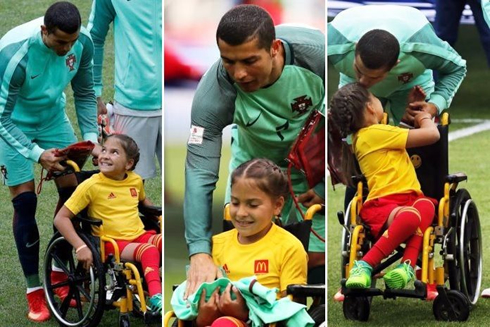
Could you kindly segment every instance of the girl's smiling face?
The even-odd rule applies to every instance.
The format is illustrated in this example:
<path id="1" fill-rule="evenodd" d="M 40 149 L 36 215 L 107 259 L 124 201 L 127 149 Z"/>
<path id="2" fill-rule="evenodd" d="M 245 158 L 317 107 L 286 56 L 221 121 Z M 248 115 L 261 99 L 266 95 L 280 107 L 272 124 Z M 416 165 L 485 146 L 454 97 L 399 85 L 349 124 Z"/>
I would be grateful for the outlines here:
<path id="1" fill-rule="evenodd" d="M 125 151 L 120 142 L 117 138 L 113 137 L 109 137 L 105 142 L 103 146 L 100 154 L 98 159 L 99 167 L 100 171 L 107 177 L 111 179 L 118 180 L 123 180 L 126 176 L 126 172 L 132 167 L 134 163 L 134 159 L 128 159 Z"/>
<path id="2" fill-rule="evenodd" d="M 266 235 L 272 225 L 272 218 L 280 214 L 284 203 L 284 197 L 274 198 L 260 189 L 253 178 L 239 177 L 232 186 L 231 191 L 231 196 L 230 213 L 233 225 L 238 230 L 238 241 L 242 244 L 248 244 L 256 242 Z"/>

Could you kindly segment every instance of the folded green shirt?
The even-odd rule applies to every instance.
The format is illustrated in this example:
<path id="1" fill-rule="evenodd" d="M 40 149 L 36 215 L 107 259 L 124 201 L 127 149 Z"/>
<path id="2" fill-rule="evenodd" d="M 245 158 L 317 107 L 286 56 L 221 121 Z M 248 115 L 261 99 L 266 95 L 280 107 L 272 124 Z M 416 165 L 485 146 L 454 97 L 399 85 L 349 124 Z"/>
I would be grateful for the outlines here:
<path id="1" fill-rule="evenodd" d="M 295 327 L 307 327 L 314 326 L 314 322 L 306 311 L 306 306 L 292 301 L 287 297 L 276 299 L 278 288 L 269 289 L 256 282 L 256 277 L 252 276 L 234 282 L 226 278 L 221 278 L 209 283 L 204 283 L 192 294 L 185 301 L 183 298 L 185 292 L 186 282 L 181 283 L 174 292 L 171 300 L 171 304 L 177 317 L 182 320 L 193 320 L 197 318 L 199 302 L 202 293 L 205 288 L 206 292 L 206 302 L 217 287 L 221 294 L 228 284 L 232 283 L 240 292 L 245 299 L 249 312 L 249 318 L 252 323 L 252 327 L 262 326 L 269 323 L 281 321 L 286 321 L 286 326 Z"/>

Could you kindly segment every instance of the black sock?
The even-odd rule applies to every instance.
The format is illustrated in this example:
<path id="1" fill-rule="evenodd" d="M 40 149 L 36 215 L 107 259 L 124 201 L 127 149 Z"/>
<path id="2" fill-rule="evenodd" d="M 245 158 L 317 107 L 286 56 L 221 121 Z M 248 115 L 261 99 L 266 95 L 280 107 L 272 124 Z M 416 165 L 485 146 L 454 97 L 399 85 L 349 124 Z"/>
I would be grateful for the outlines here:
<path id="1" fill-rule="evenodd" d="M 14 207 L 13 232 L 18 252 L 20 262 L 26 279 L 28 288 L 36 287 L 41 285 L 39 278 L 39 273 L 38 269 L 39 263 L 39 233 L 35 217 L 37 202 L 37 198 L 35 192 L 25 192 L 16 196 L 12 201 Z"/>

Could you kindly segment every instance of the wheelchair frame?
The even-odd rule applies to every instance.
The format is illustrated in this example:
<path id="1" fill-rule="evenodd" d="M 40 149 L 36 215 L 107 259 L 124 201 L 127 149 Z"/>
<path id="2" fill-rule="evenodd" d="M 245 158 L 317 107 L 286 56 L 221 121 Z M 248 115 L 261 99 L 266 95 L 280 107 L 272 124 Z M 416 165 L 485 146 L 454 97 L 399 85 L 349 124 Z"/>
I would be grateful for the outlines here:
<path id="1" fill-rule="evenodd" d="M 50 310 L 57 321 L 61 326 L 80 327 L 87 327 L 98 326 L 105 310 L 119 308 L 119 326 L 130 327 L 129 312 L 144 319 L 144 324 L 157 323 L 161 324 L 162 318 L 161 313 L 151 312 L 147 306 L 141 275 L 136 265 L 130 262 L 121 262 L 119 248 L 115 240 L 104 235 L 102 220 L 85 217 L 80 213 L 74 220 L 77 233 L 91 251 L 93 258 L 93 264 L 88 272 L 76 260 L 75 250 L 60 233 L 56 232 L 48 244 L 44 260 L 44 288 Z M 68 275 L 68 280 L 60 283 L 52 284 L 50 277 L 54 261 Z M 158 227 L 161 231 L 162 226 L 161 207 L 140 207 L 140 215 L 142 220 L 146 214 L 159 218 Z M 55 289 L 69 285 L 69 296 L 62 301 L 55 294 Z M 114 248 L 114 254 L 105 255 L 105 242 L 110 242 Z M 97 237 L 91 234 L 90 230 L 92 226 L 99 226 L 101 236 Z M 67 160 L 67 164 L 76 172 L 80 172 L 78 165 L 71 160 Z M 68 255 L 68 263 L 58 255 L 61 251 Z M 76 308 L 69 308 L 71 299 L 76 300 Z"/>
<path id="2" fill-rule="evenodd" d="M 376 275 L 402 257 L 403 247 L 398 247 L 396 254 L 389 257 L 373 269 L 372 287 L 368 289 L 349 289 L 344 285 L 355 260 L 359 260 L 370 249 L 372 241 L 369 237 L 369 228 L 363 225 L 359 213 L 362 207 L 364 186 L 363 177 L 356 177 L 354 181 L 357 187 L 356 195 L 347 208 L 348 216 L 346 220 L 342 211 L 338 212 L 339 221 L 343 227 L 341 249 L 342 278 L 341 283 L 344 296 L 343 309 L 345 318 L 351 320 L 368 321 L 372 296 L 382 296 L 386 298 L 407 297 L 427 299 L 427 284 L 436 284 L 438 295 L 433 302 L 433 314 L 437 320 L 452 321 L 464 321 L 468 319 L 471 307 L 476 304 L 479 296 L 482 276 L 482 249 L 481 232 L 477 208 L 466 189 L 457 189 L 460 182 L 467 180 L 467 176 L 462 173 L 447 175 L 444 171 L 442 196 L 436 209 L 437 220 L 424 233 L 421 259 L 418 263 L 421 267 L 421 279 L 414 282 L 415 290 L 396 290 L 375 288 Z M 440 119 L 445 139 L 445 159 L 447 171 L 447 127 L 449 123 L 449 115 L 445 112 Z M 435 267 L 435 244 L 441 244 L 442 266 Z M 436 194 L 439 190 L 430 190 Z M 449 281 L 449 288 L 445 285 Z"/>

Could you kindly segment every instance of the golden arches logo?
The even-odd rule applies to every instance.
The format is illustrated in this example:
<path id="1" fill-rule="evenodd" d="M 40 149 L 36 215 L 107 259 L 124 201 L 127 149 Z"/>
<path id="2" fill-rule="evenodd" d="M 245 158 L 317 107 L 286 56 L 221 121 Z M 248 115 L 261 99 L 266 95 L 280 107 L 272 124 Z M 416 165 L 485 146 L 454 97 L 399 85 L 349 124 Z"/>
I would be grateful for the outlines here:
<path id="1" fill-rule="evenodd" d="M 268 273 L 269 271 L 269 265 L 268 260 L 255 260 L 254 267 L 254 273 Z"/>

